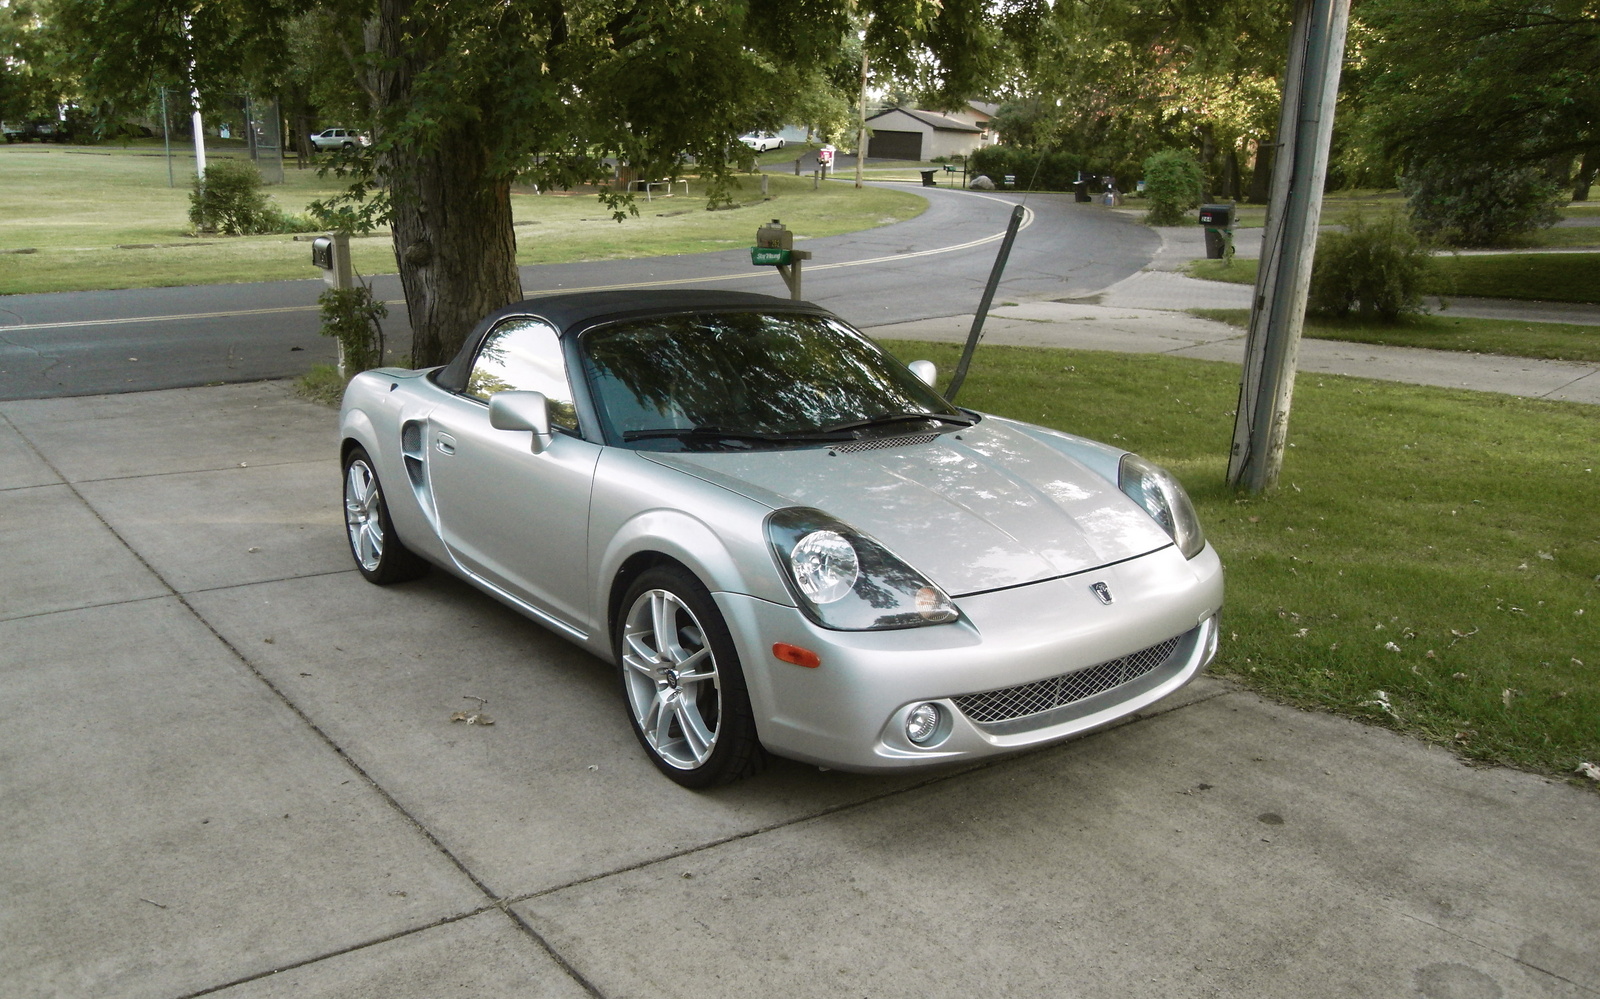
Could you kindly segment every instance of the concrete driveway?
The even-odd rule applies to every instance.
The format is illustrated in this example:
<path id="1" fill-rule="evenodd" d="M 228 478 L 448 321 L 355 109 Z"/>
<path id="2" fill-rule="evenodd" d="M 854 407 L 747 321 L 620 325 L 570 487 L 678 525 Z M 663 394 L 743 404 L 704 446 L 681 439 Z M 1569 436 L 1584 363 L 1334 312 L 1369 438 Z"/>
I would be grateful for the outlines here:
<path id="1" fill-rule="evenodd" d="M 1207 678 L 1148 716 L 1063 746 L 964 771 L 905 779 L 863 778 L 782 763 L 763 777 L 712 793 L 688 793 L 656 775 L 634 743 L 609 668 L 442 574 L 387 590 L 365 584 L 351 568 L 342 533 L 333 412 L 294 399 L 281 382 L 0 404 L 0 996 L 24 997 L 526 997 L 1419 996 L 1433 998 L 1600 995 L 1600 795 L 1518 772 L 1464 766 L 1445 753 L 1378 729 L 1276 705 Z M 461 710 L 487 713 L 492 727 L 450 720 Z"/>

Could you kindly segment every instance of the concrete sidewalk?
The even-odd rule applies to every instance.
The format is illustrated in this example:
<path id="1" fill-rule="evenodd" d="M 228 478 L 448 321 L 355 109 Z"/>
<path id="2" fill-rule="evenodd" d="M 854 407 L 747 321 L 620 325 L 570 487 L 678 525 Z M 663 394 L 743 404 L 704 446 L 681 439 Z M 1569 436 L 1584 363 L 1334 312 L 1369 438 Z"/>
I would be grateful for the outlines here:
<path id="1" fill-rule="evenodd" d="M 0 403 L 0 884 L 0 996 L 39 997 L 582 997 L 925 997 L 1596 996 L 1600 991 L 1600 795 L 1519 772 L 1464 766 L 1444 751 L 1352 721 L 1292 710 L 1206 677 L 1143 718 L 1083 740 L 965 771 L 891 780 L 780 765 L 760 778 L 708 794 L 686 792 L 658 776 L 635 746 L 610 668 L 440 573 L 404 587 L 374 588 L 352 570 L 343 535 L 333 412 L 295 399 L 284 383 L 260 383 L 114 396 Z M 491 716 L 492 728 L 451 721 L 467 707 Z"/>
<path id="2" fill-rule="evenodd" d="M 1197 227 L 1161 228 L 1162 246 L 1153 261 L 1143 270 L 1107 288 L 1072 300 L 1027 302 L 993 308 L 984 326 L 983 341 L 988 343 L 1147 353 L 1242 363 L 1246 332 L 1230 324 L 1194 317 L 1181 310 L 1208 308 L 1249 309 L 1251 286 L 1195 279 L 1180 273 L 1187 262 L 1204 256 L 1203 231 Z M 1307 339 L 1300 342 L 1298 370 L 1512 394 L 1525 397 L 1600 404 L 1600 364 L 1556 361 Z M 1600 325 L 1600 306 L 1568 303 L 1520 302 L 1489 299 L 1453 299 L 1446 314 L 1487 318 Z M 974 317 L 966 315 L 874 327 L 871 332 L 878 337 L 965 342 Z M 1250 257 L 1259 253 L 1261 229 L 1238 231 L 1239 256 Z"/>

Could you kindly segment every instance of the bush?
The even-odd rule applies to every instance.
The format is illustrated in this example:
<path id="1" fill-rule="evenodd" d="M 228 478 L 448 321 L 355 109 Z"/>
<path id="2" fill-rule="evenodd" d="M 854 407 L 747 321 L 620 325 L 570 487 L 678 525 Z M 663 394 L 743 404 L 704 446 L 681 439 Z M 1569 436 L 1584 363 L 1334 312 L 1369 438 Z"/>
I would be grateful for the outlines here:
<path id="1" fill-rule="evenodd" d="M 1407 199 L 1415 226 L 1424 235 L 1457 246 L 1482 246 L 1502 243 L 1509 238 L 1551 226 L 1561 217 L 1558 208 L 1565 203 L 1564 192 L 1535 168 L 1478 164 L 1457 164 L 1439 159 L 1415 164 L 1401 180 L 1401 189 Z"/>
<path id="2" fill-rule="evenodd" d="M 383 302 L 374 298 L 369 285 L 358 283 L 355 287 L 344 289 L 327 289 L 318 297 L 322 321 L 321 332 L 339 341 L 345 371 L 352 375 L 381 365 L 384 361 L 385 343 L 381 320 L 387 316 L 387 308 Z"/>
<path id="3" fill-rule="evenodd" d="M 1401 213 L 1395 211 L 1370 222 L 1354 211 L 1343 219 L 1344 231 L 1324 232 L 1319 238 L 1313 264 L 1308 305 L 1310 312 L 1341 318 L 1355 312 L 1365 319 L 1397 320 L 1404 313 L 1421 311 L 1422 290 L 1433 265 L 1428 248 Z"/>
<path id="4" fill-rule="evenodd" d="M 203 186 L 197 179 L 191 192 L 189 218 L 196 230 L 234 235 L 247 235 L 314 231 L 320 228 L 314 219 L 290 215 L 279 209 L 261 189 L 262 179 L 256 167 L 246 160 L 219 159 L 207 164 Z"/>
<path id="5" fill-rule="evenodd" d="M 986 175 L 1000 185 L 1007 174 L 1015 177 L 1015 190 L 1071 191 L 1080 173 L 1097 175 L 1132 176 L 1134 169 L 1129 163 L 1116 163 L 1079 154 L 1057 151 L 1041 153 L 1008 146 L 988 146 L 975 151 L 968 159 L 968 176 Z"/>
<path id="6" fill-rule="evenodd" d="M 1177 225 L 1187 221 L 1187 213 L 1199 206 L 1203 195 L 1204 174 L 1198 160 L 1188 150 L 1167 150 L 1152 155 L 1143 162 L 1145 194 L 1151 205 L 1146 218 L 1147 224 L 1161 226 Z"/>

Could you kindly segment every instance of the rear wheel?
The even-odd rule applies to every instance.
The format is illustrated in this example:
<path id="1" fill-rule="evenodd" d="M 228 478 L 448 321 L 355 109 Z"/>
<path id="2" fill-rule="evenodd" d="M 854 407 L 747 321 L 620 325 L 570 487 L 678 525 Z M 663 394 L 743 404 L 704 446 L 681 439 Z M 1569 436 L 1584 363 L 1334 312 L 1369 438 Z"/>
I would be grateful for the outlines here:
<path id="1" fill-rule="evenodd" d="M 758 740 L 742 672 L 728 629 L 705 587 L 688 572 L 674 565 L 648 569 L 630 586 L 622 603 L 623 612 L 614 636 L 623 691 L 634 731 L 653 762 L 666 776 L 687 788 L 706 788 L 754 774 L 764 767 L 767 758 Z"/>
<path id="2" fill-rule="evenodd" d="M 352 555 L 361 574 L 369 581 L 380 585 L 405 581 L 422 575 L 428 567 L 425 561 L 405 547 L 393 529 L 381 487 L 371 460 L 365 450 L 357 447 L 346 458 L 344 472 L 344 500 L 347 535 Z"/>

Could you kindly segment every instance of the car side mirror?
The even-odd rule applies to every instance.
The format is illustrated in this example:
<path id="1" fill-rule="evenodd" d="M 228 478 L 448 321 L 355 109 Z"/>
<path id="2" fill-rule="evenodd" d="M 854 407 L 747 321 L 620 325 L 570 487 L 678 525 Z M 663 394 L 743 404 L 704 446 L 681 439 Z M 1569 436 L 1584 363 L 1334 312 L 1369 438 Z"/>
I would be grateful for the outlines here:
<path id="1" fill-rule="evenodd" d="M 936 388 L 937 368 L 933 362 L 926 360 L 915 360 L 908 365 L 909 370 L 927 385 Z"/>
<path id="2" fill-rule="evenodd" d="M 549 444 L 553 438 L 550 426 L 548 399 L 544 394 L 536 391 L 502 391 L 491 396 L 489 400 L 489 418 L 491 427 L 499 430 L 532 432 L 530 450 L 535 454 L 541 453 Z"/>

